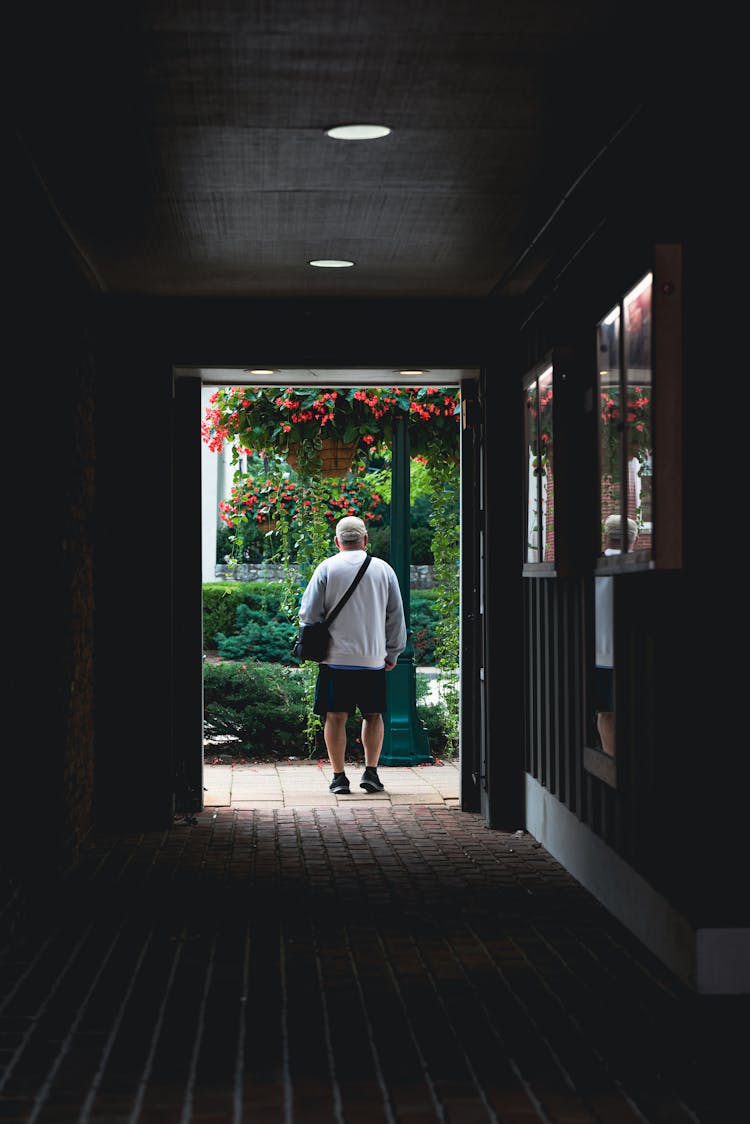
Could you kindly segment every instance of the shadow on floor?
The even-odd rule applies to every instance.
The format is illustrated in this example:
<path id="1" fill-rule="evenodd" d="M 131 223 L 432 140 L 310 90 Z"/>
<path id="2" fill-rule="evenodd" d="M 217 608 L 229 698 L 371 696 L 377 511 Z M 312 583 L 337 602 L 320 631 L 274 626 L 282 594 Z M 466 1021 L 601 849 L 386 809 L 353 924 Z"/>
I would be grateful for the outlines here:
<path id="1" fill-rule="evenodd" d="M 87 849 L 81 869 L 47 908 L 40 931 L 0 962 L 2 1053 L 0 1117 L 7 1124 L 329 1124 L 644 1124 L 734 1124 L 746 1116 L 746 997 L 699 997 L 682 987 L 527 834 L 489 831 L 478 816 L 441 805 L 400 805 L 372 802 L 330 807 L 208 808 L 194 820 L 152 833 L 101 835 Z"/>

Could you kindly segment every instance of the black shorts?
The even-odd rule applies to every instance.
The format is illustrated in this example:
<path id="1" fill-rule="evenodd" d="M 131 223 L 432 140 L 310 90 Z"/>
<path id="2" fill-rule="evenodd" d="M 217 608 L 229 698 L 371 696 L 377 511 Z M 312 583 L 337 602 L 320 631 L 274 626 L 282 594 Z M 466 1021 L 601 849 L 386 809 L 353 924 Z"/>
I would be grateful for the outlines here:
<path id="1" fill-rule="evenodd" d="M 594 692 L 594 708 L 597 712 L 601 711 L 610 712 L 614 710 L 613 684 L 613 668 L 595 667 Z"/>
<path id="2" fill-rule="evenodd" d="M 363 716 L 378 713 L 385 713 L 387 709 L 385 669 L 359 669 L 355 670 L 331 668 L 326 665 L 320 665 L 316 685 L 313 711 L 316 715 L 323 716 L 329 712 L 347 712 L 351 717 L 357 708 Z"/>

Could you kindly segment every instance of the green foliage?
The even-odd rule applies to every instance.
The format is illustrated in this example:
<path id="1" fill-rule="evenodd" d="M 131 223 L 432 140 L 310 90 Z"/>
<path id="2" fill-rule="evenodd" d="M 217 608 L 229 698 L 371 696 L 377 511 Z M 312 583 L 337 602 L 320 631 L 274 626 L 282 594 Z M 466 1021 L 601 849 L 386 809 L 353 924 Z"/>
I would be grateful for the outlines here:
<path id="1" fill-rule="evenodd" d="M 410 621 L 411 639 L 414 650 L 415 666 L 434 666 L 436 649 L 438 620 L 437 615 L 439 593 L 435 590 L 412 590 L 410 596 Z"/>
<path id="2" fill-rule="evenodd" d="M 217 648 L 217 635 L 229 636 L 235 633 L 237 612 L 241 604 L 264 615 L 263 620 L 282 619 L 282 583 L 269 581 L 255 581 L 253 582 L 225 582 L 207 583 L 203 584 L 203 625 L 204 647 L 210 649 Z"/>
<path id="3" fill-rule="evenodd" d="M 417 711 L 419 719 L 427 734 L 429 751 L 435 759 L 450 759 L 455 756 L 456 750 L 452 740 L 447 735 L 449 725 L 446 707 L 442 699 L 435 702 L 417 702 Z"/>
<path id="4" fill-rule="evenodd" d="M 277 662 L 288 665 L 297 665 L 289 654 L 297 629 L 297 612 L 302 590 L 299 581 L 281 582 L 257 582 L 240 583 L 211 583 L 203 585 L 204 647 L 217 650 L 222 659 L 241 660 L 252 658 L 262 663 Z M 438 617 L 444 599 L 437 589 L 410 591 L 410 626 L 415 662 L 419 666 L 435 665 L 439 623 Z M 456 631 L 458 626 L 458 606 L 451 601 L 450 605 L 456 613 Z M 293 607 L 287 613 L 287 602 Z"/>
<path id="5" fill-rule="evenodd" d="M 385 504 L 390 505 L 392 494 L 392 481 L 391 456 L 389 451 L 385 456 L 379 457 L 372 456 L 366 468 L 366 479 L 371 489 L 379 494 Z M 410 500 L 413 510 L 420 500 L 426 499 L 429 505 L 430 484 L 426 465 L 421 461 L 410 459 Z"/>
<path id="6" fill-rule="evenodd" d="M 237 660 L 251 657 L 261 662 L 275 662 L 288 665 L 294 663 L 290 650 L 298 629 L 286 620 L 275 618 L 269 619 L 267 614 L 243 604 L 238 606 L 235 623 L 235 632 L 231 637 L 219 632 L 216 637 L 216 646 L 221 657 L 230 660 Z"/>
<path id="7" fill-rule="evenodd" d="M 460 619 L 460 584 L 459 577 L 460 543 L 460 475 L 455 464 L 448 458 L 433 457 L 428 464 L 432 501 L 433 538 L 432 547 L 435 560 L 435 579 L 438 592 L 435 661 L 436 666 L 444 673 L 442 695 L 445 702 L 447 719 L 446 740 L 452 752 L 457 752 L 459 745 L 459 698 L 458 685 L 452 673 L 459 665 Z"/>
<path id="8" fill-rule="evenodd" d="M 431 529 L 427 527 L 412 528 L 410 539 L 410 560 L 412 565 L 432 565 L 434 561 L 434 556 L 432 550 L 433 533 Z"/>
<path id="9" fill-rule="evenodd" d="M 380 524 L 387 509 L 378 492 L 372 488 L 367 474 L 348 473 L 340 479 L 318 477 L 304 480 L 288 470 L 272 469 L 257 472 L 236 471 L 230 495 L 219 503 L 220 518 L 229 532 L 222 540 L 230 567 L 249 560 L 273 559 L 304 562 L 313 545 L 311 541 L 317 529 L 326 546 L 330 546 L 336 523 L 345 514 L 362 516 L 371 528 Z"/>
<path id="10" fill-rule="evenodd" d="M 434 561 L 432 545 L 434 533 L 430 522 L 431 516 L 431 509 L 424 518 L 425 522 L 422 526 L 412 507 L 412 519 L 410 531 L 410 565 L 432 565 Z M 391 538 L 390 509 L 384 517 L 384 525 L 369 528 L 368 541 L 369 551 L 374 557 L 378 557 L 390 562 Z"/>
<path id="11" fill-rule="evenodd" d="M 296 670 L 277 664 L 248 661 L 204 665 L 204 734 L 207 741 L 218 737 L 231 739 L 222 745 L 221 752 L 234 756 L 260 760 L 287 756 L 327 758 L 320 721 L 315 715 L 310 722 L 311 704 L 317 672 L 315 664 Z M 427 733 L 430 752 L 437 758 L 450 756 L 452 750 L 445 737 L 446 717 L 444 703 L 427 701 L 429 681 L 426 675 L 416 673 L 416 700 L 419 717 Z M 361 718 L 355 715 L 347 723 L 347 759 L 361 763 L 364 755 L 360 738 Z"/>
<path id="12" fill-rule="evenodd" d="M 300 755 L 304 750 L 308 707 L 304 678 L 298 673 L 282 666 L 249 661 L 243 664 L 204 664 L 204 730 L 206 737 L 222 736 L 234 739 L 233 751 L 243 756 L 261 758 L 272 756 Z"/>
<path id="13" fill-rule="evenodd" d="M 368 546 L 369 552 L 372 556 L 377 557 L 389 562 L 390 560 L 390 526 L 389 523 L 387 525 L 371 529 L 368 534 Z"/>
<path id="14" fill-rule="evenodd" d="M 452 387 L 375 388 L 321 389 L 317 387 L 249 387 L 232 386 L 217 389 L 212 395 L 201 426 L 203 440 L 212 451 L 219 452 L 225 443 L 231 447 L 233 460 L 237 464 L 241 449 L 269 460 L 272 456 L 288 459 L 289 454 L 296 451 L 305 476 L 313 473 L 320 464 L 320 450 L 324 436 L 346 444 L 355 443 L 360 464 L 386 451 L 391 444 L 393 425 L 396 418 L 406 422 L 413 456 L 423 458 L 453 456 L 458 452 L 460 429 L 460 391 Z"/>
<path id="15" fill-rule="evenodd" d="M 416 666 L 437 666 L 444 673 L 438 703 L 423 703 L 424 714 L 420 716 L 429 733 L 433 755 L 451 756 L 459 750 L 458 682 L 453 673 L 459 664 L 460 584 L 457 579 L 460 554 L 460 477 L 456 460 L 449 456 L 438 457 L 436 448 L 426 465 L 418 462 L 411 475 L 419 481 L 411 507 L 411 563 L 434 564 L 437 589 L 410 591 L 410 636 Z M 217 648 L 224 660 L 252 660 L 254 664 L 277 665 L 282 669 L 297 664 L 289 652 L 297 629 L 297 614 L 302 591 L 315 566 L 332 552 L 331 530 L 324 519 L 298 519 L 280 504 L 274 533 L 265 540 L 274 539 L 273 560 L 282 563 L 285 578 L 281 582 L 213 583 L 204 587 L 204 645 Z M 309 753 L 324 751 L 320 720 L 312 712 L 316 666 L 304 665 L 298 672 L 304 700 L 304 719 L 297 737 Z M 382 503 L 383 526 L 370 528 L 370 549 L 375 556 L 390 559 L 390 509 Z M 389 490 L 379 472 L 368 474 L 368 484 L 375 483 L 384 499 Z M 350 751 L 355 753 L 358 743 L 356 732 L 348 730 Z M 313 488 L 321 481 L 311 481 Z"/>
<path id="16" fill-rule="evenodd" d="M 216 533 L 216 558 L 218 564 L 259 563 L 270 558 L 273 553 L 273 547 L 266 532 L 256 525 L 248 524 L 238 533 L 237 528 L 219 527 Z"/>

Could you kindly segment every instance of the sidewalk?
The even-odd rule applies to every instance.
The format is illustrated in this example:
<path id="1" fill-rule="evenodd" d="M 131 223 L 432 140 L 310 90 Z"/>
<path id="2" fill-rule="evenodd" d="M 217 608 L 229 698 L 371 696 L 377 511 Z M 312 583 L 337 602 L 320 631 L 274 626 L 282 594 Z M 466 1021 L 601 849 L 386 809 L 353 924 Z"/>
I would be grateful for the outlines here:
<path id="1" fill-rule="evenodd" d="M 327 790 L 333 775 L 329 762 L 290 758 L 282 763 L 243 764 L 204 764 L 204 805 L 206 809 L 229 807 L 241 810 L 366 805 L 392 806 L 431 805 L 449 808 L 459 808 L 459 770 L 457 762 L 409 767 L 381 766 L 378 773 L 386 787 L 383 793 L 370 794 L 358 788 L 363 766 L 346 764 L 352 792 L 345 796 L 332 794 Z"/>

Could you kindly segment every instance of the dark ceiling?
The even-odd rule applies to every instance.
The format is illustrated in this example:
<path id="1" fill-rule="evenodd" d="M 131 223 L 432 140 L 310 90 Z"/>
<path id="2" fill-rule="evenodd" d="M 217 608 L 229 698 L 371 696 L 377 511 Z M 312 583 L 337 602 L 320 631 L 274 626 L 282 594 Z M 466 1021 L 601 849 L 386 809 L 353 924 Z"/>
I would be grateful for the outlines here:
<path id="1" fill-rule="evenodd" d="M 21 144 L 93 284 L 105 293 L 134 296 L 475 298 L 523 295 L 542 272 L 569 253 L 570 228 L 576 193 L 605 161 L 613 139 L 626 134 L 647 111 L 667 15 L 663 6 L 595 0 L 482 0 L 463 3 L 444 0 L 292 0 L 98 0 L 94 3 L 30 4 L 14 18 L 12 112 Z M 359 122 L 386 124 L 392 134 L 374 141 L 335 141 L 324 134 L 330 126 Z M 306 264 L 317 257 L 353 259 L 350 269 L 321 270 Z"/>

